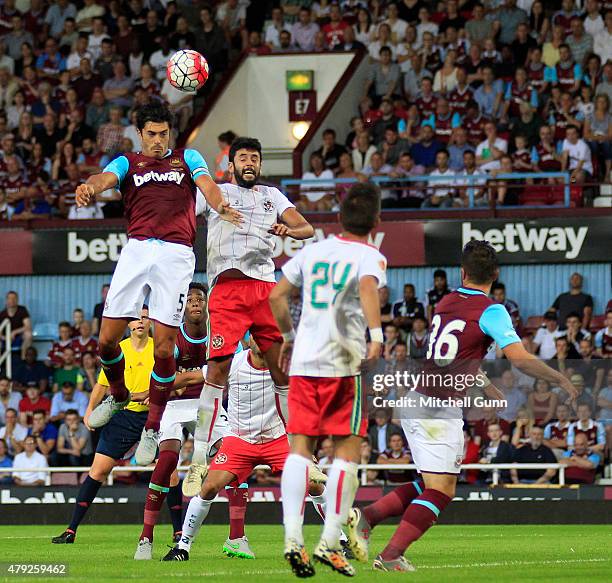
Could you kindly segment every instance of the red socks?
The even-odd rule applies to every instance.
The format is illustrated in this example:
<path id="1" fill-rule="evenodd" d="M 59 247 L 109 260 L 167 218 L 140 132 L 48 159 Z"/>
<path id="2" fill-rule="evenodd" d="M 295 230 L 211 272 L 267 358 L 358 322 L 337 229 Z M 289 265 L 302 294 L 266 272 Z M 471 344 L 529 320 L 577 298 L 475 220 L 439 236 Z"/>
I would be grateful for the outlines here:
<path id="1" fill-rule="evenodd" d="M 412 543 L 420 538 L 436 521 L 439 515 L 451 501 L 450 497 L 439 491 L 432 489 L 425 489 L 423 493 L 416 498 L 410 503 L 403 516 L 399 525 L 387 546 L 382 553 L 382 558 L 387 561 L 399 558 Z"/>
<path id="2" fill-rule="evenodd" d="M 372 528 L 387 518 L 400 515 L 405 511 L 412 500 L 423 493 L 425 487 L 421 479 L 416 481 L 398 486 L 390 492 L 372 504 L 363 509 L 363 512 L 367 521 Z"/>
<path id="3" fill-rule="evenodd" d="M 146 537 L 152 542 L 154 528 L 157 522 L 160 510 L 169 490 L 170 478 L 178 463 L 178 453 L 166 450 L 160 452 L 159 458 L 156 466 L 151 478 L 145 504 L 143 529 L 140 538 L 141 540 Z"/>
<path id="4" fill-rule="evenodd" d="M 248 486 L 244 488 L 242 484 L 239 488 L 226 487 L 226 493 L 228 497 L 229 506 L 230 528 L 229 539 L 233 540 L 244 536 L 245 517 L 249 494 Z"/>
<path id="5" fill-rule="evenodd" d="M 123 402 L 128 398 L 129 392 L 126 387 L 124 379 L 125 359 L 121 348 L 118 344 L 114 350 L 107 352 L 100 352 L 100 356 L 101 364 L 110 386 L 110 393 L 114 398 L 116 402 Z"/>
<path id="6" fill-rule="evenodd" d="M 173 356 L 166 358 L 156 358 L 151 376 L 149 388 L 149 412 L 145 425 L 145 429 L 152 429 L 159 432 L 160 422 L 170 393 L 173 386 L 176 374 L 176 362 Z"/>

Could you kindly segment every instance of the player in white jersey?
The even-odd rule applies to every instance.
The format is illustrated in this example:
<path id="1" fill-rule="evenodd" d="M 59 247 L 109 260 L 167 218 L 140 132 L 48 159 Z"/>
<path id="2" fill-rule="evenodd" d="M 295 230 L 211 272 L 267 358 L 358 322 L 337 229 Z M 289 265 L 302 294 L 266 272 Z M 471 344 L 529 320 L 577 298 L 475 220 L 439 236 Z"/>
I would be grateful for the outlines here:
<path id="1" fill-rule="evenodd" d="M 307 483 L 304 479 L 312 463 L 311 454 L 319 437 L 331 435 L 335 442 L 335 457 L 327 482 L 328 511 L 321 539 L 314 553 L 314 559 L 347 576 L 354 576 L 355 570 L 342 554 L 339 538 L 342 525 L 346 523 L 358 484 L 357 468 L 362 440 L 366 432 L 365 396 L 362 392 L 360 371 L 366 352 L 366 323 L 369 328 L 371 341 L 367 353 L 368 361 L 380 357 L 383 342 L 378 289 L 386 284 L 386 259 L 375 247 L 368 245 L 368 237 L 379 221 L 380 197 L 377 187 L 367 184 L 353 185 L 341 204 L 340 217 L 343 234 L 308 246 L 283 266 L 283 277 L 270 295 L 271 307 L 285 340 L 281 352 L 281 364 L 285 367 L 290 357 L 289 420 L 287 430 L 292 437 L 290 454 L 285 465 L 281 485 L 285 531 L 285 557 L 298 577 L 314 576 L 314 570 L 303 544 L 303 504 Z M 293 330 L 287 298 L 300 287 L 303 293 L 303 308 L 296 336 Z"/>
<path id="2" fill-rule="evenodd" d="M 229 170 L 232 175 L 232 183 L 220 186 L 232 209 L 242 214 L 243 223 L 226 229 L 220 215 L 207 204 L 204 209 L 208 222 L 207 249 L 207 273 L 210 287 L 208 309 L 208 371 L 201 394 L 194 444 L 193 462 L 183 483 L 183 491 L 186 496 L 194 496 L 200 489 L 206 470 L 206 454 L 223 388 L 226 386 L 232 358 L 238 343 L 249 330 L 263 353 L 281 401 L 286 402 L 288 379 L 277 365 L 282 339 L 268 304 L 269 293 L 275 283 L 273 253 L 277 236 L 289 236 L 295 239 L 307 239 L 314 234 L 313 228 L 278 189 L 257 184 L 261 169 L 261 144 L 254 138 L 237 138 L 232 144 L 229 154 Z"/>
<path id="3" fill-rule="evenodd" d="M 250 349 L 234 356 L 229 375 L 228 412 L 229 434 L 224 437 L 221 448 L 212 462 L 199 494 L 192 498 L 185 516 L 180 542 L 164 557 L 165 561 L 188 561 L 191 545 L 209 511 L 210 507 L 220 490 L 230 484 L 239 484 L 246 481 L 256 466 L 262 464 L 269 465 L 273 472 L 281 472 L 289 452 L 289 443 L 270 372 L 267 368 L 264 357 L 252 336 L 249 342 Z M 310 484 L 310 495 L 318 513 L 324 513 L 325 503 L 322 484 Z M 234 556 L 245 558 L 254 558 L 247 539 L 244 535 L 241 540 L 228 541 L 235 546 Z M 185 380 L 192 382 L 198 379 L 185 376 Z"/>

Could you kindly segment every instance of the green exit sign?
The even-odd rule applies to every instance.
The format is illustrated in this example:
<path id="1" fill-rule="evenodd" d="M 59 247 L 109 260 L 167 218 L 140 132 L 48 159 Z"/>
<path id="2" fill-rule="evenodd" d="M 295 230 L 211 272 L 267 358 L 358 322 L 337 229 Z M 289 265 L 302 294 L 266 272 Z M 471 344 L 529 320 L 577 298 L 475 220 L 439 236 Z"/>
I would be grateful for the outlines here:
<path id="1" fill-rule="evenodd" d="M 286 71 L 286 87 L 288 91 L 308 91 L 313 89 L 314 81 L 314 71 L 310 70 L 301 70 L 297 71 Z"/>

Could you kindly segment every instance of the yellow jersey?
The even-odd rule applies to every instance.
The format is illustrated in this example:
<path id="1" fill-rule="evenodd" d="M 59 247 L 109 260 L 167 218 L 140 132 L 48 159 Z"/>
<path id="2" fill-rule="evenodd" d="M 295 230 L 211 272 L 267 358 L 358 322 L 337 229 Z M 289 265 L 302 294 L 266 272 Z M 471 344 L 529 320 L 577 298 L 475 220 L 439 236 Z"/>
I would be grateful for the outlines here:
<path id="1" fill-rule="evenodd" d="M 146 347 L 140 352 L 136 351 L 133 346 L 129 337 L 120 343 L 125 359 L 125 382 L 126 386 L 130 392 L 135 393 L 141 392 L 149 390 L 150 377 L 154 366 L 154 346 L 153 339 L 149 337 Z M 148 411 L 148 407 L 139 403 L 130 402 L 125 409 L 137 412 Z M 98 383 L 104 386 L 110 386 L 103 369 L 101 371 L 98 378 Z"/>

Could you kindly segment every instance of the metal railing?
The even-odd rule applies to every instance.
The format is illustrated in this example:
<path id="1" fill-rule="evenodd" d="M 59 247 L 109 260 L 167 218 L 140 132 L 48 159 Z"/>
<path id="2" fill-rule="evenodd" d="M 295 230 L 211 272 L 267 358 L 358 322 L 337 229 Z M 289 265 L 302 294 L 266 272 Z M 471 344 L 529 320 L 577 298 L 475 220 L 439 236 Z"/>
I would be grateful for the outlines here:
<path id="1" fill-rule="evenodd" d="M 571 203 L 570 176 L 569 172 L 534 172 L 532 173 L 516 173 L 491 175 L 482 173 L 470 175 L 457 174 L 453 176 L 434 176 L 428 175 L 392 178 L 385 176 L 376 176 L 368 179 L 369 181 L 379 185 L 392 185 L 399 189 L 398 185 L 414 183 L 424 190 L 436 190 L 431 186 L 423 186 L 423 183 L 431 183 L 436 182 L 441 184 L 440 188 L 457 189 L 464 189 L 467 193 L 469 202 L 468 209 L 476 208 L 474 202 L 474 188 L 487 188 L 491 181 L 501 180 L 526 181 L 532 179 L 563 179 L 564 198 L 563 207 L 569 208 Z M 281 188 L 287 193 L 289 187 L 312 187 L 312 191 L 325 191 L 331 189 L 330 193 L 335 193 L 336 186 L 343 186 L 359 182 L 357 178 L 341 178 L 316 180 L 286 179 L 281 179 Z M 424 200 L 432 193 L 425 192 Z M 427 210 L 438 210 L 434 207 L 427 207 Z M 547 186 L 545 183 L 538 186 Z M 400 209 L 409 211 L 410 209 Z"/>
<path id="2" fill-rule="evenodd" d="M 515 463 L 481 464 L 462 464 L 460 470 L 479 470 L 485 472 L 492 472 L 492 485 L 499 485 L 501 471 L 513 470 L 544 470 L 553 469 L 558 470 L 559 485 L 565 486 L 565 465 L 557 463 Z M 36 469 L 26 468 L 22 469 L 4 468 L 0 471 L 0 476 L 21 472 L 26 473 L 46 473 L 45 486 L 51 486 L 51 475 L 55 473 L 82 473 L 91 470 L 87 465 L 77 467 L 51 467 Z M 359 464 L 358 469 L 361 475 L 361 485 L 367 485 L 367 470 L 377 471 L 390 470 L 416 470 L 417 466 L 413 464 Z M 111 471 L 107 479 L 107 485 L 114 485 L 113 474 L 119 472 L 150 472 L 154 471 L 154 466 L 133 466 L 115 466 Z M 268 465 L 258 465 L 254 469 L 270 470 Z M 187 471 L 189 466 L 179 466 L 176 471 Z M 319 466 L 324 470 L 332 467 L 328 465 Z"/>
<path id="3" fill-rule="evenodd" d="M 0 368 L 4 364 L 7 376 L 12 379 L 12 333 L 10 320 L 6 317 L 0 324 L 0 346 L 2 346 L 2 351 L 0 354 Z"/>

